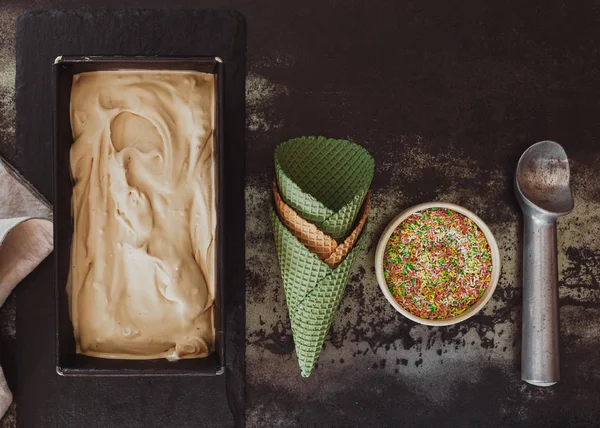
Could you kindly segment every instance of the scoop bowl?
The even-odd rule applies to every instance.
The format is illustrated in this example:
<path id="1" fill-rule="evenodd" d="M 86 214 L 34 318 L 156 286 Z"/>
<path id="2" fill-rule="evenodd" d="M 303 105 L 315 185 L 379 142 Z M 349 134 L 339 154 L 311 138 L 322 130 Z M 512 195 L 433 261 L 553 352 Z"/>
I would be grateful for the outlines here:
<path id="1" fill-rule="evenodd" d="M 552 141 L 541 141 L 529 147 L 523 154 L 518 163 L 516 175 L 516 187 L 522 208 L 537 214 L 557 217 L 567 214 L 573 210 L 574 202 L 570 186 L 570 170 L 567 156 L 565 151 L 561 145 Z"/>

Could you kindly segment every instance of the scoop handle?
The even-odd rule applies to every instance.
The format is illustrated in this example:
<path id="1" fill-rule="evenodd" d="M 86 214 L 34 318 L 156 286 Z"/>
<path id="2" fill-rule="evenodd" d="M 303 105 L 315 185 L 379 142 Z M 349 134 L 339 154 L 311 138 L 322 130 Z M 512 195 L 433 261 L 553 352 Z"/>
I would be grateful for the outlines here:
<path id="1" fill-rule="evenodd" d="M 523 283 L 522 355 L 521 368 L 521 379 L 535 386 L 550 386 L 559 381 L 560 374 L 559 363 L 559 335 L 557 250 L 556 219 L 541 219 L 525 215 L 524 222 Z"/>

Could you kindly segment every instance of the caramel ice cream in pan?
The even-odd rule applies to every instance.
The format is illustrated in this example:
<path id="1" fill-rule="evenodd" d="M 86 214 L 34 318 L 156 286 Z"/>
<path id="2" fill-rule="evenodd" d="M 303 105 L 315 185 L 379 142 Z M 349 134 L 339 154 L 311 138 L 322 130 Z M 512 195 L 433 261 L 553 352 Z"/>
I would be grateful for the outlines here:
<path id="1" fill-rule="evenodd" d="M 213 306 L 215 291 L 215 255 L 214 242 L 216 221 L 214 147 L 215 83 L 213 74 L 187 71 L 122 70 L 88 72 L 75 75 L 72 84 L 70 112 L 74 143 L 70 152 L 71 171 L 74 183 L 72 203 L 74 223 L 70 272 L 67 290 L 78 353 L 96 357 L 126 359 L 175 359 L 205 357 L 214 350 Z"/>

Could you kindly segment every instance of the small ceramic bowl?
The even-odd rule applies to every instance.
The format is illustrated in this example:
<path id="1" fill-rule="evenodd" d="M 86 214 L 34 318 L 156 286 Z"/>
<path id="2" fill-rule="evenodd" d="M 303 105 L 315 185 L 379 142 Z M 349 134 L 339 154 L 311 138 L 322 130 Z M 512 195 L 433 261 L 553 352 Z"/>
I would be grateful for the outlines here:
<path id="1" fill-rule="evenodd" d="M 377 246 L 375 257 L 376 276 L 380 287 L 386 298 L 395 309 L 406 317 L 420 324 L 435 326 L 445 326 L 455 324 L 463 321 L 471 317 L 480 311 L 490 299 L 497 285 L 499 279 L 501 267 L 499 251 L 497 243 L 492 233 L 486 224 L 476 215 L 472 212 L 464 208 L 454 204 L 441 202 L 431 202 L 417 205 L 410 208 L 398 215 L 386 228 L 381 237 Z M 444 319 L 427 319 L 421 318 L 409 312 L 398 303 L 390 292 L 384 276 L 383 262 L 386 244 L 397 226 L 414 213 L 431 208 L 443 208 L 452 210 L 465 216 L 472 220 L 484 234 L 490 247 L 492 255 L 492 273 L 491 282 L 482 296 L 474 305 L 458 316 Z"/>

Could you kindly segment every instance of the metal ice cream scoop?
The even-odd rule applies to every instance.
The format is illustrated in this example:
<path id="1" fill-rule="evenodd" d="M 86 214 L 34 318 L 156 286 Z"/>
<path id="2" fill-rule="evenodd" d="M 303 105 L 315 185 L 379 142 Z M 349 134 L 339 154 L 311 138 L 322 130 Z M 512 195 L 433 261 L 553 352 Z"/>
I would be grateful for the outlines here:
<path id="1" fill-rule="evenodd" d="M 575 207 L 569 183 L 570 173 L 567 155 L 561 145 L 552 141 L 542 141 L 531 146 L 523 154 L 518 163 L 515 182 L 515 191 L 524 216 L 523 251 L 523 305 L 521 379 L 535 386 L 550 386 L 559 381 L 559 356 L 558 285 L 556 222 L 558 217 L 568 214 Z"/>

